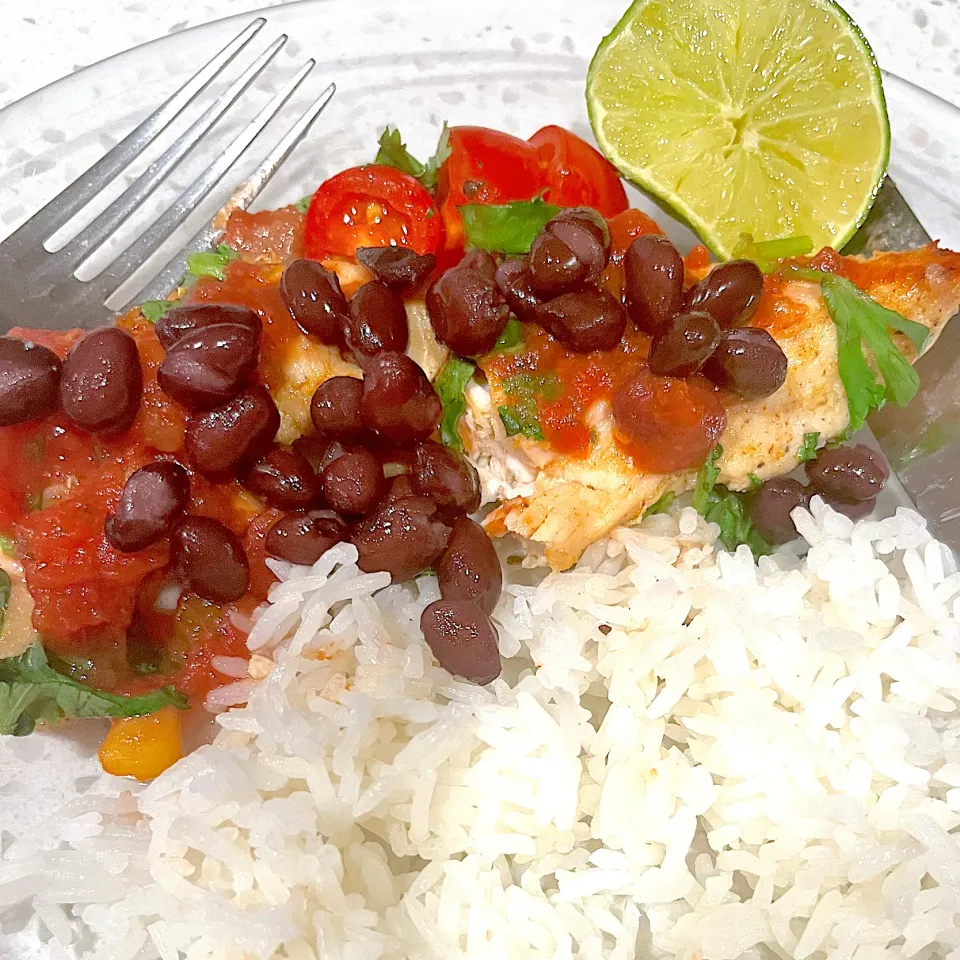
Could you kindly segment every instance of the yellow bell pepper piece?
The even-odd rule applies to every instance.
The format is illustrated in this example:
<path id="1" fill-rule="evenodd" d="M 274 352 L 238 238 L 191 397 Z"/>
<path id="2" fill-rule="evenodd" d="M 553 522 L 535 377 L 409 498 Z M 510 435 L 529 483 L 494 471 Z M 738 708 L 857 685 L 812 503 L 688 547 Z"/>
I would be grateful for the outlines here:
<path id="1" fill-rule="evenodd" d="M 176 708 L 168 706 L 150 715 L 112 720 L 110 731 L 100 747 L 99 758 L 103 769 L 108 773 L 118 776 L 131 776 L 141 781 L 150 780 L 158 776 L 183 756 L 180 713 Z"/>

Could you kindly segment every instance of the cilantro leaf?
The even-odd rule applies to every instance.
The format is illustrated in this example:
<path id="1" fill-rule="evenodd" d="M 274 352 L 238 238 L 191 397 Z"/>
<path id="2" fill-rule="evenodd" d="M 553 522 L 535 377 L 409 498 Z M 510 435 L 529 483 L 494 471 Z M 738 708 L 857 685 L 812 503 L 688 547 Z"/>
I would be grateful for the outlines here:
<path id="1" fill-rule="evenodd" d="M 306 214 L 308 210 L 314 194 L 310 193 L 294 203 L 294 206 L 297 211 L 302 214 Z"/>
<path id="2" fill-rule="evenodd" d="M 108 717 L 126 717 L 150 714 L 170 704 L 182 710 L 187 708 L 187 698 L 172 686 L 138 696 L 125 696 L 97 690 L 59 673 L 50 666 L 42 646 L 36 643 L 19 656 L 0 660 L 0 734 L 20 736 L 31 733 L 38 721 L 53 722 L 63 718 Z"/>
<path id="3" fill-rule="evenodd" d="M 522 323 L 516 318 L 511 316 L 500 337 L 491 352 L 515 352 L 524 345 L 524 328 Z"/>
<path id="4" fill-rule="evenodd" d="M 733 253 L 733 259 L 745 259 L 753 261 L 764 274 L 775 273 L 779 266 L 779 261 L 813 253 L 813 240 L 808 236 L 799 236 L 756 242 L 750 234 L 742 234 L 740 240 Z"/>
<path id="5" fill-rule="evenodd" d="M 426 166 L 410 154 L 397 128 L 386 127 L 378 140 L 379 148 L 374 160 L 374 164 L 389 166 L 399 170 L 412 176 L 418 178 L 425 172 Z"/>
<path id="6" fill-rule="evenodd" d="M 523 254 L 529 252 L 531 244 L 544 225 L 562 209 L 539 199 L 529 201 L 516 201 L 503 205 L 466 204 L 458 208 L 462 216 L 467 244 L 471 247 L 506 254 Z"/>
<path id="7" fill-rule="evenodd" d="M 176 305 L 177 301 L 162 299 L 144 301 L 140 306 L 140 310 L 146 320 L 154 324 L 172 307 Z"/>
<path id="8" fill-rule="evenodd" d="M 543 441 L 545 437 L 538 419 L 536 406 L 532 399 L 521 401 L 513 405 L 503 405 L 498 408 L 498 413 L 509 437 L 519 434 L 531 440 Z"/>
<path id="9" fill-rule="evenodd" d="M 919 387 L 919 378 L 913 367 L 893 342 L 889 330 L 894 328 L 908 336 L 918 350 L 922 350 L 929 333 L 922 325 L 908 320 L 872 300 L 848 280 L 833 274 L 823 274 L 820 280 L 825 303 L 837 329 L 838 341 L 838 367 L 848 400 L 851 433 L 857 431 L 863 424 L 868 413 L 890 400 L 902 408 L 914 397 Z M 871 351 L 880 376 L 868 364 L 863 348 L 864 340 Z"/>
<path id="10" fill-rule="evenodd" d="M 722 452 L 722 447 L 717 445 L 701 468 L 695 485 L 692 506 L 709 522 L 716 523 L 720 529 L 719 537 L 726 549 L 732 551 L 742 543 L 746 543 L 757 558 L 772 552 L 772 547 L 754 530 L 742 496 L 717 483 L 719 469 L 716 464 Z"/>
<path id="11" fill-rule="evenodd" d="M 720 471 L 716 464 L 723 451 L 722 446 L 718 444 L 710 454 L 698 473 L 691 505 L 700 515 L 705 515 L 710 495 L 714 488 Z"/>
<path id="12" fill-rule="evenodd" d="M 748 515 L 743 498 L 738 494 L 721 486 L 714 489 L 709 496 L 709 502 L 703 515 L 708 522 L 716 523 L 720 529 L 719 537 L 726 549 L 732 552 L 741 544 L 747 544 L 756 559 L 774 552 L 772 546 L 756 532 Z"/>
<path id="13" fill-rule="evenodd" d="M 667 490 L 652 504 L 644 511 L 643 518 L 659 514 L 666 513 L 676 498 L 676 493 L 672 490 Z"/>
<path id="14" fill-rule="evenodd" d="M 418 179 L 428 191 L 432 191 L 436 187 L 438 174 L 440 168 L 452 152 L 449 142 L 449 126 L 444 122 L 434 155 L 424 164 L 411 155 L 397 128 L 386 127 L 379 139 L 379 148 L 374 163 L 393 167 Z"/>
<path id="15" fill-rule="evenodd" d="M 797 458 L 801 463 L 809 461 L 815 458 L 820 437 L 819 432 L 804 432 L 803 443 L 797 454 Z"/>
<path id="16" fill-rule="evenodd" d="M 450 131 L 448 125 L 444 121 L 434 155 L 429 158 L 424 166 L 424 171 L 418 178 L 426 189 L 432 192 L 437 184 L 439 170 L 452 153 L 452 149 L 450 145 Z"/>
<path id="17" fill-rule="evenodd" d="M 0 632 L 2 632 L 4 624 L 6 609 L 11 595 L 12 585 L 11 579 L 5 571 L 0 570 Z"/>
<path id="18" fill-rule="evenodd" d="M 459 419 L 466 410 L 465 389 L 470 381 L 476 368 L 474 363 L 454 356 L 450 356 L 434 382 L 434 387 L 441 401 L 443 410 L 440 428 L 442 442 L 446 446 L 457 451 L 462 450 L 463 445 L 458 429 Z"/>
<path id="19" fill-rule="evenodd" d="M 222 242 L 213 251 L 200 251 L 189 254 L 187 258 L 187 266 L 188 274 L 194 278 L 204 276 L 212 276 L 221 281 L 224 281 L 224 271 L 227 264 L 240 256 L 228 245 Z"/>
<path id="20" fill-rule="evenodd" d="M 504 392 L 509 396 L 529 400 L 540 397 L 549 402 L 558 398 L 561 391 L 559 378 L 553 373 L 535 373 L 520 373 L 505 378 L 501 385 Z"/>

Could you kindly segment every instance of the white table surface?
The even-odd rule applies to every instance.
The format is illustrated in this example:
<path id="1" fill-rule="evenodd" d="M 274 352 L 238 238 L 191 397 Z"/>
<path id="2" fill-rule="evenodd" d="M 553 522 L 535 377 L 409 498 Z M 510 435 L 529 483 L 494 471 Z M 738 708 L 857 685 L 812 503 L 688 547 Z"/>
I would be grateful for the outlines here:
<path id="1" fill-rule="evenodd" d="M 21 0 L 0 0 L 0 108 L 83 66 L 142 43 L 200 23 L 277 4 L 275 0 L 115 0 L 35 0 L 27 5 Z M 843 5 L 860 25 L 873 46 L 882 67 L 932 91 L 960 106 L 960 0 L 844 0 Z M 528 3 L 541 3 L 548 17 L 550 0 L 523 0 Z M 389 4 L 403 0 L 357 0 Z M 473 16 L 483 9 L 470 0 Z"/>

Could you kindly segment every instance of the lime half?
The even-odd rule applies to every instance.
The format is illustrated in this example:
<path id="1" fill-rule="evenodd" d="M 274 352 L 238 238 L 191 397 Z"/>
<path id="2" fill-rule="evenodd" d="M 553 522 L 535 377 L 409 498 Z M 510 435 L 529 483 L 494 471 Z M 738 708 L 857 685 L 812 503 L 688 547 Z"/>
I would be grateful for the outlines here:
<path id="1" fill-rule="evenodd" d="M 889 127 L 879 69 L 868 43 L 852 20 L 832 0 L 636 0 L 598 49 L 589 68 L 586 95 L 592 126 L 601 149 L 623 174 L 688 222 L 717 256 L 729 258 L 744 232 L 758 241 L 797 236 L 810 236 L 816 250 L 824 246 L 842 247 L 866 217 L 884 175 L 889 156 Z"/>

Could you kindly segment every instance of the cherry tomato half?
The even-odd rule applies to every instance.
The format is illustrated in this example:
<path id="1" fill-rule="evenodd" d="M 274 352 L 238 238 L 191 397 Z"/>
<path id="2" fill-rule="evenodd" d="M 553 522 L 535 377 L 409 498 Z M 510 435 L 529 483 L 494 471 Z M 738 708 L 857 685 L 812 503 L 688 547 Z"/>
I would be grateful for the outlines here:
<path id="1" fill-rule="evenodd" d="M 590 206 L 609 219 L 629 208 L 622 181 L 615 167 L 589 143 L 562 127 L 550 125 L 536 132 L 528 141 L 537 149 L 543 173 L 543 179 L 547 192 L 543 199 L 560 206 Z"/>
<path id="2" fill-rule="evenodd" d="M 449 142 L 451 154 L 442 166 L 439 175 L 437 199 L 441 209 L 446 233 L 446 249 L 451 250 L 463 248 L 463 225 L 457 207 L 466 204 L 502 204 L 516 200 L 531 200 L 539 194 L 542 188 L 540 161 L 536 148 L 527 142 L 511 135 L 484 127 L 464 126 L 451 128 Z"/>
<path id="3" fill-rule="evenodd" d="M 331 255 L 352 257 L 359 246 L 402 246 L 411 248 L 420 254 L 435 253 L 443 244 L 443 228 L 441 219 L 429 193 L 415 178 L 390 167 L 379 165 L 369 165 L 347 169 L 324 182 L 314 194 L 307 212 L 304 240 L 305 256 L 319 260 Z"/>

